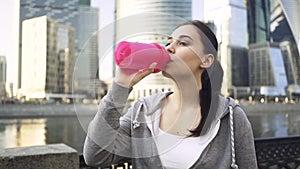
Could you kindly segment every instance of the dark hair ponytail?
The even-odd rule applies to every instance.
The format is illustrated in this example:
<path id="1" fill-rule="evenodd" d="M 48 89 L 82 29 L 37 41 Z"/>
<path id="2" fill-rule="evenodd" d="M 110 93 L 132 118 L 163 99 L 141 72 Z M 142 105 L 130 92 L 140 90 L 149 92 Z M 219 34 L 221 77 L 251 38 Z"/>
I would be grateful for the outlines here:
<path id="1" fill-rule="evenodd" d="M 205 124 L 210 109 L 212 97 L 211 89 L 211 85 L 207 70 L 204 70 L 201 77 L 202 88 L 199 92 L 200 101 L 201 113 L 201 120 L 199 124 L 195 129 L 190 131 L 192 133 L 191 136 L 200 136 Z"/>
<path id="2" fill-rule="evenodd" d="M 199 92 L 200 101 L 201 113 L 201 120 L 199 124 L 195 129 L 190 131 L 193 134 L 189 135 L 195 137 L 206 134 L 207 132 L 210 128 L 213 120 L 215 119 L 219 102 L 219 96 L 221 88 L 223 76 L 223 70 L 219 62 L 218 61 L 214 61 L 213 65 L 209 68 L 203 71 L 201 78 L 202 87 L 200 91 Z"/>
<path id="3" fill-rule="evenodd" d="M 195 129 L 190 131 L 192 134 L 189 136 L 198 136 L 206 134 L 210 128 L 213 120 L 215 119 L 219 102 L 219 96 L 221 88 L 223 77 L 223 70 L 220 63 L 217 59 L 218 43 L 215 34 L 211 30 L 206 24 L 202 22 L 197 20 L 192 20 L 194 21 L 189 21 L 182 24 L 177 27 L 185 25 L 193 25 L 198 28 L 201 39 L 201 41 L 205 47 L 204 48 L 204 53 L 210 53 L 214 55 L 214 60 L 213 65 L 202 72 L 201 79 L 202 87 L 199 92 L 201 111 L 201 120 L 199 124 Z"/>

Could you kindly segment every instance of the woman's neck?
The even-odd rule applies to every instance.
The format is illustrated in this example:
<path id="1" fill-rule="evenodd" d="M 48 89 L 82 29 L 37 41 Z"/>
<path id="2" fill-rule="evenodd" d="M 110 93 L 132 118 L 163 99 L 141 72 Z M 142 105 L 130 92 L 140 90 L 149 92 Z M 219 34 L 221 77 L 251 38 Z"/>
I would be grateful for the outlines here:
<path id="1" fill-rule="evenodd" d="M 183 80 L 177 81 L 173 81 L 175 82 L 173 87 L 174 91 L 172 95 L 169 95 L 166 101 L 166 104 L 171 105 L 173 110 L 175 110 L 176 114 L 183 114 L 191 112 L 200 112 L 200 101 L 199 92 L 201 89 L 201 80 L 197 81 L 193 78 L 189 78 L 189 80 L 188 77 Z"/>
<path id="2" fill-rule="evenodd" d="M 160 128 L 173 134 L 180 135 L 187 135 L 192 134 L 188 131 L 197 127 L 201 119 L 201 112 L 199 96 L 199 91 L 200 89 L 196 82 L 192 83 L 190 81 L 186 81 L 182 83 L 175 83 L 174 88 L 174 92 L 165 99 L 162 110 L 162 114 L 160 124 Z"/>

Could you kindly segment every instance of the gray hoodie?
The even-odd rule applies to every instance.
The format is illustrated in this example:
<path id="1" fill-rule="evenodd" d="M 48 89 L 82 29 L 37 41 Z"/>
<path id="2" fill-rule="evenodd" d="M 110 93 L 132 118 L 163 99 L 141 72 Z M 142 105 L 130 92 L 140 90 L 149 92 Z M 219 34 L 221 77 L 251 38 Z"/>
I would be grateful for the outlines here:
<path id="1" fill-rule="evenodd" d="M 99 106 L 99 110 L 94 119 L 90 122 L 86 139 L 84 145 L 83 153 L 85 161 L 89 166 L 95 166 L 104 167 L 130 160 L 131 160 L 133 168 L 144 169 L 158 169 L 163 168 L 152 134 L 147 124 L 152 122 L 151 117 L 154 117 L 153 113 L 159 108 L 162 100 L 171 93 L 158 93 L 148 97 L 144 97 L 140 99 L 131 107 L 127 101 L 130 90 L 115 83 L 113 83 L 112 87 L 108 94 L 103 98 Z M 231 99 L 227 99 L 219 96 L 219 104 L 215 120 L 220 120 L 220 127 L 217 134 L 204 150 L 196 162 L 192 165 L 191 169 L 230 169 L 233 165 L 237 164 L 240 169 L 258 169 L 254 145 L 254 140 L 251 126 L 243 110 Z"/>

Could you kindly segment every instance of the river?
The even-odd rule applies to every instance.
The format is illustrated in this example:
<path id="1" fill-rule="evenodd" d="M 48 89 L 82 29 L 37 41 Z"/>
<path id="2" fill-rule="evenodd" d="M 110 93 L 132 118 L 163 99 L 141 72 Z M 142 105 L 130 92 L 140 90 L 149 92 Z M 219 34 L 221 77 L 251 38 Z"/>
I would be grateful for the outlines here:
<path id="1" fill-rule="evenodd" d="M 26 117 L 18 118 L 0 118 L 0 148 L 8 148 L 47 144 L 64 143 L 76 149 L 80 154 L 82 151 L 83 145 L 86 134 L 85 131 L 90 121 L 93 117 L 92 113 L 91 115 L 79 116 L 51 116 L 34 118 L 36 117 L 24 118 Z M 300 112 L 281 112 L 271 113 L 257 112 L 248 114 L 249 122 L 250 120 L 255 138 L 274 137 L 283 137 L 287 136 L 300 135 Z"/>

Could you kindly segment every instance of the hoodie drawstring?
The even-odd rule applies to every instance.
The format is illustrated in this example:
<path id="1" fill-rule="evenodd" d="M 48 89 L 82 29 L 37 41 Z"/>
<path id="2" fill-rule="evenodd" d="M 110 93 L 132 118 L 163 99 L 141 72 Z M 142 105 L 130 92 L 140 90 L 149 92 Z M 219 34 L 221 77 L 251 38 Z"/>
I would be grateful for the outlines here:
<path id="1" fill-rule="evenodd" d="M 133 123 L 133 128 L 135 129 L 139 127 L 140 126 L 140 122 L 138 121 L 138 117 L 140 112 L 143 105 L 144 104 L 140 104 L 137 110 L 137 112 L 135 116 L 135 118 L 132 123 Z"/>
<path id="2" fill-rule="evenodd" d="M 230 122 L 230 134 L 231 138 L 230 136 L 231 140 L 231 157 L 232 159 L 231 168 L 236 169 L 238 169 L 238 165 L 236 163 L 235 154 L 235 150 L 234 135 L 233 119 L 233 108 L 230 104 L 229 106 L 229 110 Z"/>

